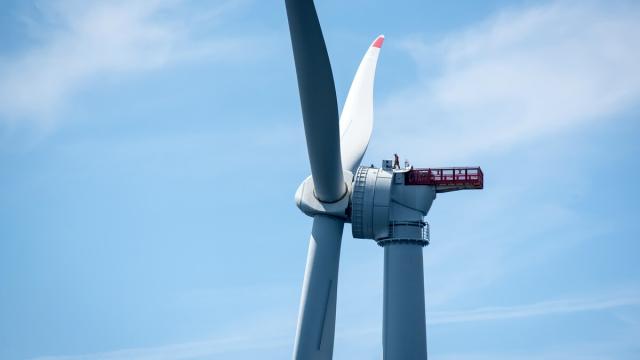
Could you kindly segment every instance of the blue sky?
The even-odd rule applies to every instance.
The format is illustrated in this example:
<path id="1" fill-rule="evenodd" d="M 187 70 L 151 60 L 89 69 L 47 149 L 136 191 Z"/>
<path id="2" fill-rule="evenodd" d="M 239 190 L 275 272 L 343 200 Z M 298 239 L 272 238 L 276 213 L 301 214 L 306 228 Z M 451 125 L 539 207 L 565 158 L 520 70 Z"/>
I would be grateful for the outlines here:
<path id="1" fill-rule="evenodd" d="M 236 0 L 207 2 L 172 0 L 87 2 L 3 1 L 0 17 L 0 357 L 4 359 L 280 359 L 290 357 L 311 222 L 293 204 L 294 191 L 309 172 L 284 5 L 279 1 Z M 316 1 L 332 62 L 340 108 L 361 56 L 378 33 L 386 36 L 376 77 L 374 134 L 364 162 L 378 164 L 396 151 L 416 166 L 481 165 L 485 172 L 485 190 L 439 195 L 429 215 L 433 242 L 424 250 L 429 353 L 431 359 L 637 359 L 640 355 L 640 221 L 639 158 L 640 152 L 640 5 L 631 1 L 485 1 Z M 341 257 L 335 359 L 381 359 L 382 250 L 371 241 L 352 239 L 347 225 Z"/>

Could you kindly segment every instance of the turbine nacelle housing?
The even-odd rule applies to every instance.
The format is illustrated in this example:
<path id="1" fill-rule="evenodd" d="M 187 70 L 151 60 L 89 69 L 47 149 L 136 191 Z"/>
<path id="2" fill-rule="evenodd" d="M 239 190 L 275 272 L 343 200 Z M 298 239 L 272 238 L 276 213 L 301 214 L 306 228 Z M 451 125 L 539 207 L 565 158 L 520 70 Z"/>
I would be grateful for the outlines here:
<path id="1" fill-rule="evenodd" d="M 359 167 L 355 175 L 349 171 L 343 170 L 347 191 L 338 201 L 330 203 L 321 201 L 315 196 L 313 178 L 309 177 L 302 182 L 297 191 L 295 197 L 298 208 L 308 216 L 327 215 L 343 219 L 347 222 L 352 222 L 352 233 L 355 238 L 373 239 L 379 242 L 392 238 L 413 239 L 427 244 L 421 232 L 425 224 L 423 219 L 427 214 L 436 196 L 436 187 L 427 185 L 406 185 L 405 180 L 410 169 L 392 169 L 390 161 L 384 159 L 382 168 L 368 167 Z"/>
<path id="2" fill-rule="evenodd" d="M 382 168 L 368 167 L 359 167 L 356 171 L 351 199 L 351 211 L 352 233 L 354 238 L 372 239 L 379 242 L 392 238 L 407 240 L 415 240 L 425 245 L 429 241 L 421 234 L 425 224 L 423 219 L 427 214 L 436 196 L 436 190 L 434 186 L 424 185 L 409 185 L 405 184 L 406 175 L 411 169 L 392 169 L 389 160 L 384 160 Z"/>

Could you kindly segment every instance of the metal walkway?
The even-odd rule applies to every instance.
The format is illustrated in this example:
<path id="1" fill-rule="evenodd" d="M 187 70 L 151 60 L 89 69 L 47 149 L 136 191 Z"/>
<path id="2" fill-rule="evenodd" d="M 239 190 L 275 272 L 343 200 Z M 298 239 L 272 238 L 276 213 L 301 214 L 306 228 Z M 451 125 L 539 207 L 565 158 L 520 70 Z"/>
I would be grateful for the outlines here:
<path id="1" fill-rule="evenodd" d="M 432 168 L 412 169 L 405 173 L 405 185 L 428 185 L 435 186 L 437 192 L 444 192 L 468 189 L 483 189 L 483 173 L 480 167 L 452 167 L 450 168 Z"/>

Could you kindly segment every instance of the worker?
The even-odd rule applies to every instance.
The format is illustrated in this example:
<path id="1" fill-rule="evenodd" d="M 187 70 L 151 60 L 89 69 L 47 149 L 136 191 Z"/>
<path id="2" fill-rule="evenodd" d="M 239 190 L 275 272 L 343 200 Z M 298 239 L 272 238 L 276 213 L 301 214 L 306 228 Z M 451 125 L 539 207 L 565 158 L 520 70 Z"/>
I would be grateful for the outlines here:
<path id="1" fill-rule="evenodd" d="M 400 169 L 399 157 L 397 153 L 394 153 L 394 156 L 393 169 Z"/>

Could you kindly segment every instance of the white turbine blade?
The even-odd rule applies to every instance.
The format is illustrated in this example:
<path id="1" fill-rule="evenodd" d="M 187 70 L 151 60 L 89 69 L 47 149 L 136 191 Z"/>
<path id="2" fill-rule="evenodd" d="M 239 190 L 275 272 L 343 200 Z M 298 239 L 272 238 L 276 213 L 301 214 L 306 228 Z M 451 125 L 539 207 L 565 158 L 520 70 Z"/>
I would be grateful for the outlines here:
<path id="1" fill-rule="evenodd" d="M 294 350 L 294 360 L 328 360 L 332 359 L 335 330 L 336 301 L 340 248 L 344 221 L 333 217 L 322 215 L 318 215 L 314 217 L 312 232 L 310 240 L 302 292 Z"/>
<path id="2" fill-rule="evenodd" d="M 373 127 L 373 91 L 375 74 L 377 62 L 381 47 L 384 40 L 384 36 L 380 34 L 371 45 L 362 60 L 357 71 L 349 91 L 340 119 L 341 155 L 342 165 L 344 169 L 354 172 L 358 167 L 367 148 Z"/>
<path id="3" fill-rule="evenodd" d="M 314 5 L 313 0 L 286 0 L 286 7 L 289 24 L 299 89 L 307 147 L 316 196 L 320 200 L 326 202 L 333 202 L 341 198 L 346 191 L 340 159 L 339 122 L 335 87 L 329 59 Z"/>

